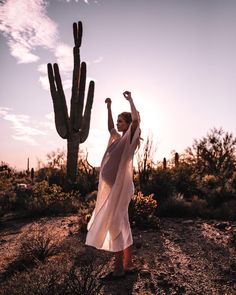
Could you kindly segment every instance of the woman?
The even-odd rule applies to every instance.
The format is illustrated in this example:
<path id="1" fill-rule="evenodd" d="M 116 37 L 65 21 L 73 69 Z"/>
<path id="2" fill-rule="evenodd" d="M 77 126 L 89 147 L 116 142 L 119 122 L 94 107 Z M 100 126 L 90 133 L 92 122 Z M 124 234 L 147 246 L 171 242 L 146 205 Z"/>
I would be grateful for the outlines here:
<path id="1" fill-rule="evenodd" d="M 117 121 L 117 131 L 122 132 L 122 136 L 115 130 L 111 108 L 111 98 L 106 98 L 105 103 L 107 104 L 108 116 L 108 129 L 110 133 L 110 138 L 101 165 L 100 170 L 98 192 L 96 205 L 88 225 L 88 231 L 86 239 L 86 244 L 100 249 L 115 252 L 115 260 L 114 271 L 106 277 L 113 279 L 123 277 L 126 272 L 130 272 L 133 268 L 131 256 L 131 246 L 133 242 L 128 215 L 128 208 L 131 198 L 134 193 L 133 176 L 133 159 L 134 153 L 139 143 L 140 133 L 139 122 L 140 124 L 139 116 L 131 96 L 131 92 L 126 91 L 122 94 L 129 101 L 132 113 L 124 112 L 119 115 Z"/>

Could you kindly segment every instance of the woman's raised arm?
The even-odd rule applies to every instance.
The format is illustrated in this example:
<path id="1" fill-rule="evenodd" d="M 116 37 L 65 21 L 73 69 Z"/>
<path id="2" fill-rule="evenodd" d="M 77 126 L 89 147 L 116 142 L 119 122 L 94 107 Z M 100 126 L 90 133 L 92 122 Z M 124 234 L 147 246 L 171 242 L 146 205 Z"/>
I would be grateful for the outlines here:
<path id="1" fill-rule="evenodd" d="M 132 98 L 131 93 L 130 91 L 125 91 L 123 94 L 125 98 L 129 101 L 131 109 L 132 123 L 131 127 L 132 135 L 132 137 L 137 127 L 139 126 L 140 120 L 139 112 L 137 110 L 135 106 Z"/>
<path id="2" fill-rule="evenodd" d="M 114 123 L 112 115 L 111 106 L 112 101 L 111 100 L 110 98 L 106 98 L 105 103 L 107 104 L 108 116 L 108 127 L 109 133 L 114 127 Z"/>

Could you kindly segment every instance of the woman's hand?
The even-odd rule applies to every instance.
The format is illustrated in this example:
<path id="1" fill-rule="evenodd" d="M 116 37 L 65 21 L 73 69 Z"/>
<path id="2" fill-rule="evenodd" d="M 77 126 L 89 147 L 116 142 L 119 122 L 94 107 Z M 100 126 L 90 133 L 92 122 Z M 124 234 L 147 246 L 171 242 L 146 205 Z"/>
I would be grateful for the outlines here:
<path id="1" fill-rule="evenodd" d="M 111 107 L 111 104 L 112 102 L 110 98 L 106 98 L 105 103 L 107 104 L 107 108 Z"/>
<path id="2" fill-rule="evenodd" d="M 132 99 L 131 94 L 131 92 L 130 91 L 127 91 L 123 92 L 124 97 L 129 101 Z"/>

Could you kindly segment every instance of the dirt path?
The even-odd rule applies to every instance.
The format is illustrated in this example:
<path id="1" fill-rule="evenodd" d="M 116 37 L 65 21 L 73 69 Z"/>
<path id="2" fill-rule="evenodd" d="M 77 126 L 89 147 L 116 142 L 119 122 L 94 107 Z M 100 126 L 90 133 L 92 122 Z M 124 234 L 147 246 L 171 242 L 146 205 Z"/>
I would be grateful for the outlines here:
<path id="1" fill-rule="evenodd" d="M 236 222 L 229 222 L 194 220 L 170 219 L 162 219 L 160 223 L 160 229 L 141 231 L 133 228 L 134 243 L 133 252 L 135 265 L 139 268 L 139 272 L 118 281 L 108 282 L 103 285 L 101 294 L 119 294 L 123 295 L 136 294 L 194 294 L 209 295 L 216 294 L 221 295 L 225 294 L 230 295 L 236 294 Z M 45 233 L 53 233 L 60 243 L 72 236 L 78 244 L 82 250 L 85 236 L 78 233 L 79 226 L 77 216 L 73 215 L 67 217 L 45 218 L 36 221 L 18 220 L 5 220 L 2 224 L 0 231 L 0 272 L 4 273 L 9 265 L 17 256 L 22 237 L 29 231 L 33 230 L 39 226 L 44 229 Z M 112 259 L 110 254 L 106 254 L 110 260 L 106 270 L 109 271 L 112 267 Z"/>

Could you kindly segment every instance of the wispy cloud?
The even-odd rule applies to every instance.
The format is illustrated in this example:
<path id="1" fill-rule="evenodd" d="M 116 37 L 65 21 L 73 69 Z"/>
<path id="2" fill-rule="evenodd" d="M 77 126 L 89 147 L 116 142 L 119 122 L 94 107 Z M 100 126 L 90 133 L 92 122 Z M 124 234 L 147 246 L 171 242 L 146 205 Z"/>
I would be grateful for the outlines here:
<path id="1" fill-rule="evenodd" d="M 6 0 L 1 4 L 0 15 L 0 31 L 3 33 L 7 40 L 11 55 L 15 57 L 18 63 L 34 63 L 40 61 L 40 56 L 36 49 L 42 48 L 47 49 L 55 55 L 55 60 L 59 65 L 63 83 L 64 90 L 71 88 L 71 75 L 73 63 L 73 51 L 72 47 L 60 41 L 60 38 L 57 24 L 47 16 L 47 6 L 48 2 L 45 0 Z M 47 74 L 47 68 L 46 64 L 38 64 L 38 70 L 40 74 L 39 78 L 39 82 L 44 90 L 49 91 L 49 84 Z M 100 57 L 92 62 L 94 63 L 98 63 L 102 61 L 104 57 Z M 79 0 L 88 4 L 89 4 L 89 1 L 85 0 Z M 95 0 L 93 3 L 97 3 Z"/>
<path id="2" fill-rule="evenodd" d="M 54 113 L 52 112 L 50 113 L 49 113 L 44 116 L 46 120 L 47 121 L 40 122 L 40 126 L 44 127 L 47 131 L 48 129 L 51 130 L 55 130 L 54 115 Z"/>
<path id="3" fill-rule="evenodd" d="M 94 63 L 98 63 L 102 62 L 104 58 L 101 56 L 99 57 L 92 62 Z"/>
<path id="4" fill-rule="evenodd" d="M 18 63 L 27 63 L 39 61 L 39 56 L 35 53 L 36 47 L 41 47 L 49 49 L 53 49 L 58 38 L 57 26 L 46 14 L 46 1 L 42 0 L 6 0 L 2 6 L 1 4 L 0 17 L 0 29 L 7 39 L 11 54 L 17 59 Z"/>
<path id="5" fill-rule="evenodd" d="M 8 121 L 11 123 L 11 127 L 13 130 L 13 134 L 10 136 L 16 140 L 24 141 L 32 145 L 37 145 L 37 143 L 34 137 L 40 135 L 46 135 L 46 132 L 35 127 L 31 127 L 34 125 L 31 121 L 29 116 L 28 115 L 20 114 L 16 114 L 12 113 L 11 109 L 3 107 L 0 107 L 0 117 L 4 120 Z"/>
<path id="6" fill-rule="evenodd" d="M 78 3 L 79 2 L 83 2 L 87 4 L 89 4 L 89 1 L 87 0 L 79 0 L 81 1 L 77 0 L 74 0 L 74 2 Z M 63 0 L 66 1 L 68 3 L 73 2 L 73 0 Z M 92 1 L 95 3 L 99 2 L 95 0 L 96 1 Z M 60 1 L 62 0 L 58 0 Z M 90 2 L 92 2 L 91 0 Z"/>

